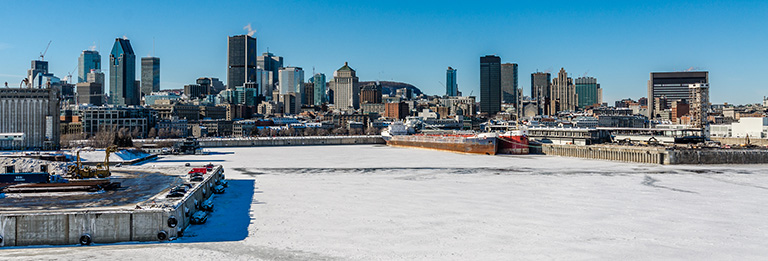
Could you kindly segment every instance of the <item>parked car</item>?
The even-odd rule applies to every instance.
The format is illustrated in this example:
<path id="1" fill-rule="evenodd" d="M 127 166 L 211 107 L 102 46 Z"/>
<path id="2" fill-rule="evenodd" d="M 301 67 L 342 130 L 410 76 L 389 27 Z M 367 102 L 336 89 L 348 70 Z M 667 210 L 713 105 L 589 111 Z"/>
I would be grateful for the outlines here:
<path id="1" fill-rule="evenodd" d="M 170 191 L 167 196 L 169 198 L 183 197 L 184 195 L 184 193 L 183 192 L 175 191 Z"/>
<path id="2" fill-rule="evenodd" d="M 208 216 L 208 212 L 204 211 L 198 211 L 194 213 L 190 219 L 190 223 L 193 224 L 204 224 L 207 220 Z"/>
<path id="3" fill-rule="evenodd" d="M 196 173 L 192 173 L 191 176 L 190 181 L 199 182 L 204 180 L 204 178 L 202 174 Z"/>
<path id="4" fill-rule="evenodd" d="M 213 197 L 211 196 L 200 205 L 202 206 L 200 206 L 202 210 L 211 211 L 213 211 L 214 204 L 213 201 Z"/>
<path id="5" fill-rule="evenodd" d="M 226 188 L 227 186 L 228 188 L 228 181 L 224 179 L 221 179 L 216 182 L 216 185 L 220 185 Z"/>
<path id="6" fill-rule="evenodd" d="M 212 192 L 216 194 L 220 194 L 224 193 L 224 188 L 225 190 L 224 186 L 220 185 L 219 185 L 212 187 Z"/>
<path id="7" fill-rule="evenodd" d="M 185 193 L 189 190 L 190 186 L 186 185 L 188 184 L 184 184 L 182 185 L 178 185 L 171 189 L 172 192 L 178 192 Z"/>

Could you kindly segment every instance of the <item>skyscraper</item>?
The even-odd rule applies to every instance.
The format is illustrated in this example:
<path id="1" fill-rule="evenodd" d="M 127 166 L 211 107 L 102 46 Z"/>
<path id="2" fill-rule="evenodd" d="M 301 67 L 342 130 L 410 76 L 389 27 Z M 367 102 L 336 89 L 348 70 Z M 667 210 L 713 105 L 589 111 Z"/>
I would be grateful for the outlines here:
<path id="1" fill-rule="evenodd" d="M 349 67 L 347 62 L 344 63 L 346 64 L 334 72 L 334 76 L 331 82 L 331 89 L 333 90 L 334 98 L 334 107 L 338 110 L 346 110 L 353 109 L 355 110 L 359 108 L 359 97 L 360 91 L 359 84 L 359 80 L 356 76 L 356 71 Z"/>
<path id="2" fill-rule="evenodd" d="M 708 83 L 708 71 L 692 71 L 690 72 L 654 72 L 650 73 L 650 79 L 648 82 L 648 98 L 649 102 L 648 107 L 648 118 L 655 119 L 660 112 L 656 109 L 669 107 L 673 101 L 684 99 L 689 99 L 692 95 L 688 84 L 704 83 Z M 662 104 L 656 105 L 656 98 L 666 98 L 666 104 Z"/>
<path id="3" fill-rule="evenodd" d="M 300 67 L 284 67 L 279 70 L 279 89 L 281 94 L 286 94 L 291 92 L 300 93 L 304 82 L 303 69 Z"/>
<path id="4" fill-rule="evenodd" d="M 558 77 L 552 80 L 550 99 L 550 113 L 554 114 L 561 111 L 575 111 L 576 109 L 577 100 L 572 78 L 568 77 L 567 72 L 562 68 L 558 73 Z"/>
<path id="5" fill-rule="evenodd" d="M 44 86 L 43 77 L 47 75 L 54 76 L 48 72 L 48 61 L 34 60 L 31 63 L 31 67 L 28 71 L 27 78 L 29 83 L 29 87 L 32 88 L 37 87 Z M 35 79 L 39 80 L 36 83 Z"/>
<path id="6" fill-rule="evenodd" d="M 326 93 L 326 79 L 325 75 L 321 73 L 316 73 L 312 78 L 312 82 L 314 86 L 314 105 L 320 106 L 324 103 L 328 103 L 328 99 Z"/>
<path id="7" fill-rule="evenodd" d="M 596 78 L 592 77 L 580 77 L 575 79 L 575 89 L 578 100 L 577 105 L 579 109 L 583 109 L 587 107 L 592 105 L 599 104 L 599 92 L 598 94 L 599 85 Z"/>
<path id="8" fill-rule="evenodd" d="M 117 38 L 110 54 L 110 73 L 109 104 L 122 105 L 139 105 L 140 101 L 140 93 L 139 86 L 135 86 L 135 72 L 136 68 L 135 61 L 135 54 L 128 39 Z"/>
<path id="9" fill-rule="evenodd" d="M 480 58 L 480 111 L 486 113 L 490 116 L 492 116 L 501 110 L 501 61 L 500 57 L 492 55 L 487 55 Z"/>
<path id="10" fill-rule="evenodd" d="M 103 90 L 105 83 L 105 78 L 104 73 L 99 70 L 92 69 L 87 75 L 86 82 L 93 83 L 97 83 L 101 85 Z"/>
<path id="11" fill-rule="evenodd" d="M 302 104 L 307 105 L 313 105 L 316 103 L 314 93 L 315 95 L 314 87 L 314 83 L 310 82 L 306 82 L 308 83 L 303 83 L 302 96 Z"/>
<path id="12" fill-rule="evenodd" d="M 160 90 L 160 58 L 156 57 L 142 57 L 141 60 L 141 92 L 142 96 L 151 94 L 152 92 L 156 92 Z"/>
<path id="13" fill-rule="evenodd" d="M 101 84 L 94 82 L 85 82 L 76 84 L 77 92 L 77 104 L 89 104 L 97 106 L 103 105 L 103 88 Z"/>
<path id="14" fill-rule="evenodd" d="M 456 70 L 449 66 L 446 72 L 446 95 L 451 96 L 458 96 L 458 90 Z"/>
<path id="15" fill-rule="evenodd" d="M 78 75 L 77 83 L 87 82 L 87 74 L 91 72 L 91 70 L 101 70 L 101 57 L 98 51 L 92 50 L 84 50 L 79 58 L 78 69 Z"/>
<path id="16" fill-rule="evenodd" d="M 265 71 L 270 72 L 270 75 L 268 79 L 269 84 L 274 86 L 279 80 L 279 69 L 283 67 L 283 57 L 277 56 L 271 53 L 267 52 L 257 57 L 257 66 Z"/>
<path id="17" fill-rule="evenodd" d="M 531 74 L 531 98 L 537 101 L 538 108 L 537 113 L 539 115 L 549 115 L 549 112 L 547 104 L 549 103 L 550 93 L 551 74 L 547 72 L 536 72 Z"/>
<path id="18" fill-rule="evenodd" d="M 515 104 L 515 107 L 517 107 L 518 71 L 518 64 L 514 63 L 506 63 L 501 65 L 501 79 L 502 99 L 502 103 Z"/>
<path id="19" fill-rule="evenodd" d="M 256 38 L 246 35 L 238 35 L 234 36 L 228 37 L 228 53 L 227 84 L 227 88 L 233 90 L 247 82 L 256 82 L 257 55 L 257 42 Z"/>

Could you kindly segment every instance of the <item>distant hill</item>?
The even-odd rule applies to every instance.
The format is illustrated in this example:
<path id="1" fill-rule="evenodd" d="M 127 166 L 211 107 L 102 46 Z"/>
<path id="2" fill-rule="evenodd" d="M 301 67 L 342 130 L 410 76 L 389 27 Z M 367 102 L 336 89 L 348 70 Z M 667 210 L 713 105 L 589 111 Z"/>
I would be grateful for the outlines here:
<path id="1" fill-rule="evenodd" d="M 411 89 L 414 96 L 418 96 L 422 94 L 422 91 L 418 88 L 410 84 L 401 82 L 383 81 L 378 81 L 382 86 L 382 94 L 387 94 L 391 96 L 395 95 L 397 89 L 406 88 Z M 362 86 L 372 85 L 376 83 L 376 81 L 362 81 L 358 83 Z"/>

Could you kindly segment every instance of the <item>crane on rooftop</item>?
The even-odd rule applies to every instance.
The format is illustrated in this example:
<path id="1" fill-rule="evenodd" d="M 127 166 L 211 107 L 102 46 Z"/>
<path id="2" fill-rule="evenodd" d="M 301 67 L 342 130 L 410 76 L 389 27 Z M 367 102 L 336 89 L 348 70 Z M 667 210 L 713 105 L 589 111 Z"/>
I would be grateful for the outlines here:
<path id="1" fill-rule="evenodd" d="M 49 48 L 52 41 L 53 40 L 50 40 L 46 47 L 44 51 L 40 53 L 40 60 L 42 61 L 44 60 L 44 56 L 47 52 L 47 51 Z"/>

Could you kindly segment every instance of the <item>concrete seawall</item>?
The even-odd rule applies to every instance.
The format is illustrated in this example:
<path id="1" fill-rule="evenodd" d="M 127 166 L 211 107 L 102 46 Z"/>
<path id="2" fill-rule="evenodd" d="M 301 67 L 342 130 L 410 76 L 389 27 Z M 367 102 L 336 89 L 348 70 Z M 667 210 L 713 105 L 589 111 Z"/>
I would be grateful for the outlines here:
<path id="1" fill-rule="evenodd" d="M 323 145 L 344 145 L 367 144 L 386 144 L 379 134 L 374 136 L 319 136 L 297 137 L 265 137 L 243 138 L 199 139 L 201 147 L 238 147 L 261 146 L 300 146 Z"/>
<path id="2" fill-rule="evenodd" d="M 596 159 L 619 161 L 644 163 L 659 164 L 669 164 L 666 160 L 666 150 L 662 148 L 628 147 L 611 146 L 589 145 L 565 145 L 543 144 L 541 148 L 543 154 L 548 155 L 553 155 L 573 157 Z"/>
<path id="3" fill-rule="evenodd" d="M 546 155 L 553 155 L 584 158 L 631 162 L 657 164 L 763 164 L 768 163 L 768 150 L 724 149 L 671 149 L 656 147 L 642 147 L 626 146 L 604 145 L 563 145 L 545 144 L 541 146 L 541 152 Z"/>
<path id="4" fill-rule="evenodd" d="M 756 138 L 751 138 L 747 139 L 745 138 L 737 138 L 727 137 L 729 138 L 721 137 L 710 137 L 711 140 L 714 141 L 720 142 L 721 144 L 728 145 L 736 145 L 747 144 L 747 141 L 749 141 L 749 144 L 761 146 L 768 146 L 768 139 Z"/>
<path id="5" fill-rule="evenodd" d="M 669 150 L 667 160 L 673 164 L 761 164 L 768 163 L 768 150 L 740 149 L 731 149 L 727 150 Z"/>
<path id="6" fill-rule="evenodd" d="M 233 138 L 204 138 L 198 139 L 201 147 L 247 147 L 270 146 L 302 146 L 325 145 L 345 145 L 368 144 L 385 144 L 384 139 L 379 135 L 360 135 L 358 136 L 307 136 L 285 137 L 255 137 Z M 162 141 L 169 142 L 180 142 L 184 140 L 180 139 L 162 139 L 152 140 L 147 139 L 143 140 L 134 140 L 134 142 L 145 143 L 153 143 Z"/>
<path id="7" fill-rule="evenodd" d="M 88 236 L 93 243 L 109 243 L 133 241 L 161 241 L 170 240 L 181 235 L 190 222 L 191 215 L 198 210 L 200 204 L 212 194 L 211 189 L 216 182 L 224 178 L 223 168 L 218 166 L 201 182 L 195 186 L 180 200 L 172 206 L 161 206 L 157 208 L 143 209 L 120 208 L 78 209 L 55 211 L 17 211 L 0 213 L 0 246 L 51 245 L 67 245 L 80 244 L 84 235 Z M 165 197 L 167 190 L 151 198 Z M 93 199 L 98 200 L 97 196 Z"/>

